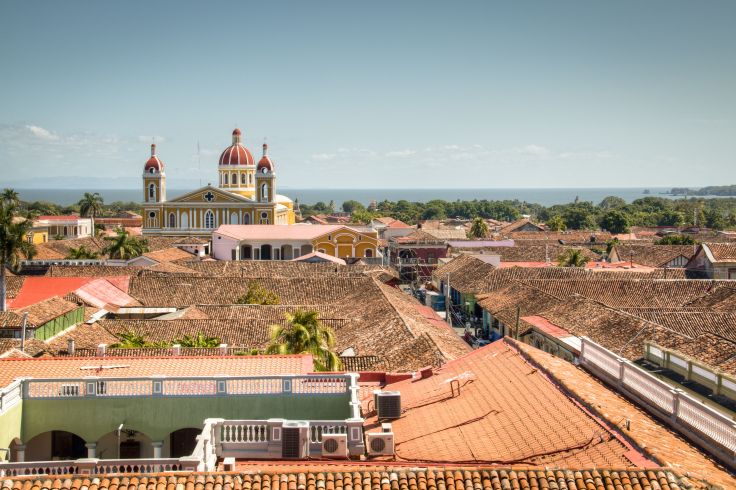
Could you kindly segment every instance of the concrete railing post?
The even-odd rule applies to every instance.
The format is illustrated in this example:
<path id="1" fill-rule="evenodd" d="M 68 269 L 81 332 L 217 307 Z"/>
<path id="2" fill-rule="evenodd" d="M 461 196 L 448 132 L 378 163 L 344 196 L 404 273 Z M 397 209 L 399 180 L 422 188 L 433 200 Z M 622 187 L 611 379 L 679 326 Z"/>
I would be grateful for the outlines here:
<path id="1" fill-rule="evenodd" d="M 87 450 L 87 457 L 88 459 L 92 459 L 96 458 L 96 451 L 97 443 L 93 442 L 91 443 L 85 443 L 85 446 Z"/>
<path id="2" fill-rule="evenodd" d="M 25 448 L 26 448 L 25 444 L 18 444 L 20 445 L 16 445 L 16 462 L 25 462 Z"/>
<path id="3" fill-rule="evenodd" d="M 159 397 L 163 396 L 164 392 L 164 383 L 166 376 L 162 375 L 153 375 L 152 378 L 152 397 Z"/>
<path id="4" fill-rule="evenodd" d="M 84 475 L 89 475 L 97 473 L 96 468 L 99 463 L 99 459 L 93 458 L 83 458 L 75 461 L 79 474 Z"/>
<path id="5" fill-rule="evenodd" d="M 97 347 L 97 356 L 100 357 L 105 357 L 106 355 L 107 345 L 103 343 L 104 344 L 99 344 Z"/>
<path id="6" fill-rule="evenodd" d="M 268 451 L 269 457 L 281 458 L 282 444 L 282 431 L 285 420 L 283 419 L 268 419 L 266 423 L 269 432 L 268 445 Z"/>
<path id="7" fill-rule="evenodd" d="M 153 441 L 152 440 L 151 445 L 153 449 L 153 458 L 156 459 L 161 459 L 162 457 L 162 453 L 163 441 Z"/>
<path id="8" fill-rule="evenodd" d="M 680 394 L 680 390 L 676 389 L 669 390 L 671 391 L 673 397 L 673 401 L 671 419 L 672 423 L 677 423 L 679 410 L 680 400 L 679 398 Z"/>
<path id="9" fill-rule="evenodd" d="M 350 418 L 346 420 L 348 440 L 348 448 L 350 456 L 362 456 L 365 452 L 365 445 L 363 437 L 363 426 L 364 420 L 361 418 Z"/>
<path id="10" fill-rule="evenodd" d="M 84 376 L 85 392 L 85 396 L 94 397 L 98 395 L 98 382 L 99 378 L 92 376 Z"/>

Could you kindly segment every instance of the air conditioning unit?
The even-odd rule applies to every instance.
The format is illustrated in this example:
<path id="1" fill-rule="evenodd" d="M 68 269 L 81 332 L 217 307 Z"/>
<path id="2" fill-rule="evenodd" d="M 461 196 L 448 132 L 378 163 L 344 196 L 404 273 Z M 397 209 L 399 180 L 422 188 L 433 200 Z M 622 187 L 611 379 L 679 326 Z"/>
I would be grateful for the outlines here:
<path id="1" fill-rule="evenodd" d="M 365 433 L 367 451 L 369 456 L 394 456 L 394 432 L 380 432 L 378 433 Z"/>
<path id="2" fill-rule="evenodd" d="M 287 459 L 306 459 L 309 455 L 309 423 L 301 421 L 293 421 L 283 423 L 282 428 L 282 458 Z"/>
<path id="3" fill-rule="evenodd" d="M 325 457 L 347 459 L 348 457 L 348 445 L 347 434 L 322 434 L 322 456 Z"/>
<path id="4" fill-rule="evenodd" d="M 389 420 L 401 418 L 401 396 L 399 391 L 386 391 L 376 390 L 374 393 L 374 403 L 376 410 L 378 420 Z"/>

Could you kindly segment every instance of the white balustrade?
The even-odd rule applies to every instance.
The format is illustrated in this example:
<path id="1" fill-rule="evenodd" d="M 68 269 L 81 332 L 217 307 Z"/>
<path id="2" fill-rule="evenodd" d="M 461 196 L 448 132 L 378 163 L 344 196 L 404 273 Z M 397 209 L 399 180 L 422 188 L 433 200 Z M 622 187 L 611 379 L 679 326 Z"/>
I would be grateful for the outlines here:
<path id="1" fill-rule="evenodd" d="M 318 421 L 310 423 L 310 443 L 321 443 L 324 435 L 335 434 L 347 434 L 348 428 L 347 423 L 343 421 L 325 422 Z"/>
<path id="2" fill-rule="evenodd" d="M 619 387 L 664 412 L 671 420 L 685 425 L 701 437 L 712 442 L 730 455 L 731 463 L 736 452 L 736 423 L 728 417 L 681 391 L 673 389 L 673 386 L 653 376 L 638 366 L 618 356 L 584 337 L 581 358 L 581 365 L 609 374 L 616 382 Z M 682 364 L 682 360 L 670 354 L 670 361 L 678 365 Z M 687 368 L 687 361 L 683 367 Z"/>
<path id="3" fill-rule="evenodd" d="M 39 461 L 37 462 L 5 463 L 0 464 L 0 476 L 13 476 L 36 475 L 54 475 L 73 474 L 77 473 L 78 469 L 75 461 Z"/>
<path id="4" fill-rule="evenodd" d="M 259 443 L 268 442 L 268 425 L 261 421 L 244 421 L 225 421 L 219 426 L 220 432 L 220 443 Z"/>
<path id="5" fill-rule="evenodd" d="M 632 364 L 624 363 L 623 380 L 624 385 L 644 398 L 669 414 L 673 413 L 674 403 L 674 396 L 670 386 Z"/>
<path id="6" fill-rule="evenodd" d="M 12 389 L 21 391 L 11 393 L 11 385 L 4 390 L 1 400 L 9 399 L 23 393 L 21 384 L 26 385 L 23 397 L 32 399 L 37 398 L 119 397 L 179 396 L 274 395 L 287 394 L 324 395 L 349 394 L 356 381 L 349 375 L 316 375 L 286 376 L 240 377 L 221 376 L 215 377 L 165 377 L 129 378 L 99 377 L 91 376 L 81 379 L 25 379 Z"/>

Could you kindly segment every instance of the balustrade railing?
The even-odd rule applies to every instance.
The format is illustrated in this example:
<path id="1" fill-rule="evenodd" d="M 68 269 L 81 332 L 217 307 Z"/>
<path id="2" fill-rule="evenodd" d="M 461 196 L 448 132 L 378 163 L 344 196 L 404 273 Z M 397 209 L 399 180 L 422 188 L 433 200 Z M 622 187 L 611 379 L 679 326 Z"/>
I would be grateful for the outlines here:
<path id="1" fill-rule="evenodd" d="M 28 379 L 21 382 L 24 386 L 23 398 L 34 399 L 58 399 L 88 397 L 122 397 L 181 396 L 194 397 L 198 396 L 267 395 L 293 394 L 306 395 L 337 395 L 350 393 L 351 375 L 304 375 L 299 376 L 232 377 L 228 376 L 214 377 L 186 377 L 110 378 L 87 377 L 82 379 Z M 10 390 L 10 386 L 3 391 L 2 402 L 7 404 L 5 390 Z M 9 392 L 7 396 L 8 400 L 17 394 Z"/>
<path id="2" fill-rule="evenodd" d="M 646 406 L 653 408 L 652 412 L 676 428 L 684 431 L 685 435 L 692 434 L 691 439 L 705 449 L 718 457 L 732 468 L 736 468 L 736 422 L 722 413 L 706 405 L 679 389 L 653 376 L 638 366 L 606 349 L 583 336 L 580 362 L 588 370 L 614 385 L 625 394 L 631 395 Z"/>
<path id="3" fill-rule="evenodd" d="M 4 388 L 0 389 L 0 414 L 1 414 L 13 407 L 22 400 L 22 385 L 21 380 L 16 380 Z"/>

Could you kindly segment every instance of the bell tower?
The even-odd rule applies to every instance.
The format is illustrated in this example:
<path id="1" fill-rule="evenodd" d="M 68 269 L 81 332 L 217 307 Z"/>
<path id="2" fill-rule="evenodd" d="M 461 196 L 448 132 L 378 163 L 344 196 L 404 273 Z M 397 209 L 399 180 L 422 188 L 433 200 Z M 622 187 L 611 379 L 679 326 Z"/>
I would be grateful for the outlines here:
<path id="1" fill-rule="evenodd" d="M 166 191 L 164 165 L 162 161 L 156 156 L 156 146 L 154 142 L 151 146 L 151 155 L 144 167 L 143 178 L 144 203 L 161 203 L 166 201 Z"/>
<path id="2" fill-rule="evenodd" d="M 276 181 L 274 165 L 267 153 L 268 147 L 265 142 L 263 145 L 263 155 L 256 168 L 256 198 L 258 202 L 269 203 L 275 202 L 275 185 Z"/>

